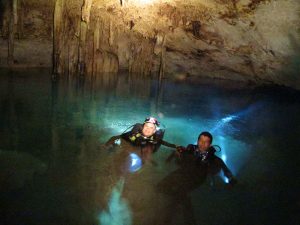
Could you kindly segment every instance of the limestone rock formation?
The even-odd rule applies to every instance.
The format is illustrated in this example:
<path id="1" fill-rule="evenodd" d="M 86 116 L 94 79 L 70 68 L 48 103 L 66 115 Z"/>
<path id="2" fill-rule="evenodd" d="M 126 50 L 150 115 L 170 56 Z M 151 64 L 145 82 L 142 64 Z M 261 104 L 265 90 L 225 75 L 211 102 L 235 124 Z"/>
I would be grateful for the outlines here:
<path id="1" fill-rule="evenodd" d="M 172 77 L 178 77 L 182 80 L 191 77 L 204 77 L 243 81 L 264 82 L 278 84 L 300 89 L 299 59 L 300 55 L 300 2 L 296 0 L 190 0 L 183 1 L 173 0 L 52 0 L 47 2 L 34 0 L 3 1 L 0 11 L 1 28 L 0 65 L 4 65 L 8 62 L 15 64 L 30 64 L 26 59 L 30 54 L 37 55 L 44 55 L 37 64 L 49 67 L 52 58 L 54 74 L 63 75 L 98 76 L 104 72 L 111 72 L 115 73 L 122 69 L 139 76 Z M 34 44 L 38 40 L 46 46 L 39 49 L 33 54 Z M 27 51 L 20 51 L 23 46 L 19 44 L 27 40 Z M 53 55 L 48 55 L 51 50 Z"/>

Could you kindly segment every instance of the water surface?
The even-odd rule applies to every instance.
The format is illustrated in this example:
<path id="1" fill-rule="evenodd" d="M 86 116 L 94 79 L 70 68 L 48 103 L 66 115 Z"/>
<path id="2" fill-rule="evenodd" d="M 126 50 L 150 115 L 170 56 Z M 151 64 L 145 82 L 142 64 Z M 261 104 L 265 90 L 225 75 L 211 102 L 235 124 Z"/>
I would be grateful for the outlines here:
<path id="1" fill-rule="evenodd" d="M 154 80 L 125 75 L 116 76 L 105 75 L 94 80 L 70 80 L 60 79 L 53 83 L 48 70 L 35 70 L 12 72 L 1 70 L 0 81 L 0 116 L 1 218 L 2 224 L 132 224 L 140 225 L 193 224 L 239 224 L 299 224 L 299 164 L 300 104 L 299 93 L 281 88 L 251 89 L 247 90 L 223 88 L 219 85 L 179 83 L 165 80 L 161 86 Z M 130 148 L 126 143 L 109 150 L 103 148 L 102 144 L 112 136 L 119 134 L 136 122 L 142 122 L 149 115 L 157 117 L 166 129 L 164 140 L 185 146 L 190 143 L 195 143 L 199 133 L 205 130 L 211 131 L 214 136 L 214 144 L 221 145 L 222 151 L 217 155 L 224 160 L 238 180 L 238 184 L 233 187 L 228 186 L 222 174 L 213 178 L 215 183 L 211 186 L 211 177 L 200 177 L 196 172 L 186 179 L 168 180 L 171 174 L 178 170 L 175 160 L 167 163 L 166 160 L 173 150 L 163 146 L 153 156 L 152 161 L 143 165 L 138 171 L 132 172 L 126 170 L 128 155 L 124 149 Z M 189 191 L 165 192 L 158 191 L 157 186 L 165 180 L 171 189 L 182 182 L 193 183 L 194 189 Z"/>

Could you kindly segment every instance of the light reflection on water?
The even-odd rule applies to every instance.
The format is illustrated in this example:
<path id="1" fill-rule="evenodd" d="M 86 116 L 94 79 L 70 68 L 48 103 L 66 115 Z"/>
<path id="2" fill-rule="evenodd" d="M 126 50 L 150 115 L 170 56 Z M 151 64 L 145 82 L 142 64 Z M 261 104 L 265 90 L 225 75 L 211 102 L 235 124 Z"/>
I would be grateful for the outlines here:
<path id="1" fill-rule="evenodd" d="M 3 177 L 9 173 L 16 171 L 10 180 L 18 183 L 17 190 L 1 178 L 3 216 L 2 220 L 9 224 L 41 224 L 41 217 L 43 224 L 98 224 L 98 212 L 104 212 L 112 195 L 112 191 L 120 179 L 124 177 L 124 188 L 122 198 L 127 201 L 132 212 L 133 224 L 159 224 L 166 219 L 173 224 L 186 224 L 184 215 L 189 211 L 195 211 L 188 217 L 194 217 L 198 224 L 270 224 L 275 221 L 296 220 L 290 213 L 279 213 L 286 200 L 290 202 L 289 208 L 292 212 L 296 207 L 296 200 L 290 196 L 298 194 L 299 183 L 295 182 L 289 172 L 298 169 L 293 150 L 298 147 L 300 104 L 298 99 L 288 94 L 284 97 L 273 96 L 273 92 L 234 91 L 212 86 L 173 83 L 165 81 L 159 91 L 157 82 L 144 79 L 134 79 L 127 76 L 114 77 L 82 82 L 60 80 L 53 84 L 47 76 L 40 76 L 39 71 L 26 74 L 18 73 L 0 76 L 0 144 L 2 165 Z M 140 169 L 132 173 L 124 172 L 124 166 L 128 157 L 127 146 L 116 147 L 108 151 L 100 147 L 110 137 L 121 133 L 127 128 L 137 122 L 141 122 L 149 115 L 157 117 L 166 129 L 164 140 L 180 145 L 195 144 L 200 131 L 209 130 L 214 134 L 214 144 L 221 145 L 222 151 L 216 154 L 222 158 L 239 180 L 239 185 L 228 191 L 223 181 L 216 182 L 217 192 L 210 192 L 209 186 L 197 176 L 189 180 L 195 188 L 185 193 L 178 193 L 177 198 L 156 191 L 156 185 L 175 171 L 177 167 L 173 160 L 170 164 L 165 162 L 172 150 L 164 147 L 154 154 L 151 163 L 147 163 Z M 42 176 L 35 166 L 25 162 L 20 163 L 18 152 L 32 155 L 43 167 Z M 170 214 L 169 206 L 180 204 L 177 215 Z M 17 162 L 22 166 L 22 170 L 31 172 L 18 174 L 14 166 Z M 265 209 L 265 214 L 253 218 L 254 212 Z M 3 155 L 12 150 L 16 156 Z M 283 144 L 289 139 L 289 145 Z M 181 182 L 181 177 L 174 184 Z M 278 197 L 279 192 L 284 193 Z"/>

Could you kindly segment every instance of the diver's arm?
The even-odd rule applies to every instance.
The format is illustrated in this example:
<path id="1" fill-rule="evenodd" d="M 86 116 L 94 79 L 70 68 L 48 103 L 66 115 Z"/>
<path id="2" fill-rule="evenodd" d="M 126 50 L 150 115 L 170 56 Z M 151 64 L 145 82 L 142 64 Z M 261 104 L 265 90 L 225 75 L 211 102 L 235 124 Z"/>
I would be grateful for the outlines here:
<path id="1" fill-rule="evenodd" d="M 189 151 L 187 152 L 193 151 L 190 149 L 192 145 L 187 145 L 189 146 L 185 147 L 178 145 L 172 144 L 166 141 L 162 140 L 159 142 L 163 145 L 168 147 L 177 149 L 178 152 L 183 153 L 181 152 L 185 152 Z"/>
<path id="2" fill-rule="evenodd" d="M 172 148 L 176 148 L 175 149 L 178 147 L 180 147 L 174 144 L 172 144 L 163 140 L 162 140 L 160 141 L 162 145 Z"/>
<path id="3" fill-rule="evenodd" d="M 116 135 L 118 136 L 114 136 L 109 139 L 105 144 L 107 146 L 113 145 L 117 139 L 119 139 L 123 136 L 121 135 Z"/>
<path id="4" fill-rule="evenodd" d="M 189 146 L 188 144 L 186 148 L 185 146 L 184 153 L 189 154 L 194 154 L 194 153 L 196 150 L 197 146 L 193 145 L 194 144 L 189 144 Z"/>
<path id="5" fill-rule="evenodd" d="M 232 177 L 233 179 L 233 175 L 232 173 L 225 163 L 221 158 L 220 161 L 221 169 L 222 169 L 225 176 L 230 180 Z"/>
<path id="6" fill-rule="evenodd" d="M 223 172 L 226 178 L 227 177 L 229 181 L 230 182 L 228 183 L 233 185 L 237 183 L 237 182 L 236 178 L 235 178 L 230 170 L 222 159 L 214 155 L 213 156 L 215 157 L 213 157 L 216 162 L 217 162 L 219 167 L 220 167 Z"/>
<path id="7" fill-rule="evenodd" d="M 171 144 L 165 141 L 162 141 L 165 143 L 161 143 L 164 145 L 172 148 L 176 148 L 176 150 L 179 154 L 179 156 L 182 154 L 193 154 L 195 150 L 195 149 L 194 145 L 191 144 L 186 147 L 182 146 L 178 146 L 178 145 Z"/>
<path id="8" fill-rule="evenodd" d="M 122 134 L 115 136 L 111 137 L 105 144 L 105 146 L 109 147 L 115 143 L 115 141 L 121 138 L 126 139 L 124 140 L 129 140 L 132 135 L 139 132 L 141 130 L 142 124 L 136 123 L 138 124 L 133 125 L 133 127 L 130 131 L 126 132 L 123 132 Z"/>

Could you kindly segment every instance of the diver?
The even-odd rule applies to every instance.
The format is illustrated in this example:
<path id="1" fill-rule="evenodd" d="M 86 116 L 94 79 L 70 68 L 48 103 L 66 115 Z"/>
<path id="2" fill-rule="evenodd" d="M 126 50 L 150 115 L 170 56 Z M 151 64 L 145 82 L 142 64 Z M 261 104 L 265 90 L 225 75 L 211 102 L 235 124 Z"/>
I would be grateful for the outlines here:
<path id="1" fill-rule="evenodd" d="M 110 147 L 116 143 L 119 139 L 122 142 L 124 140 L 129 143 L 133 146 L 137 146 L 140 147 L 140 153 L 142 157 L 143 162 L 148 161 L 155 162 L 151 160 L 152 156 L 152 153 L 156 152 L 161 145 L 162 145 L 179 150 L 181 148 L 174 144 L 169 143 L 163 140 L 165 130 L 160 128 L 160 123 L 153 117 L 147 117 L 143 124 L 137 123 L 133 125 L 131 130 L 127 132 L 126 131 L 119 135 L 111 137 L 105 144 L 106 147 Z"/>
<path id="2" fill-rule="evenodd" d="M 177 150 L 179 154 L 179 157 L 183 157 L 183 158 L 187 155 L 193 155 L 193 159 L 195 160 L 196 165 L 197 165 L 203 168 L 205 167 L 208 169 L 208 173 L 213 174 L 217 174 L 221 169 L 228 180 L 229 184 L 233 185 L 237 183 L 237 181 L 235 177 L 234 177 L 232 173 L 226 165 L 223 160 L 215 155 L 216 151 L 217 150 L 214 148 L 218 146 L 212 146 L 213 137 L 209 132 L 205 131 L 199 134 L 198 138 L 197 145 L 190 144 L 186 147 L 177 147 Z"/>
<path id="3" fill-rule="evenodd" d="M 163 145 L 172 148 L 177 148 L 179 149 L 177 145 L 169 143 L 163 140 L 164 133 L 164 129 L 159 129 L 160 123 L 153 117 L 147 117 L 144 122 L 143 124 L 139 123 L 136 123 L 131 130 L 132 131 L 124 132 L 120 135 L 114 136 L 109 139 L 106 143 L 105 145 L 108 146 L 114 144 L 116 140 L 121 139 L 125 140 L 135 146 L 145 146 L 150 144 L 151 145 L 158 146 Z"/>

